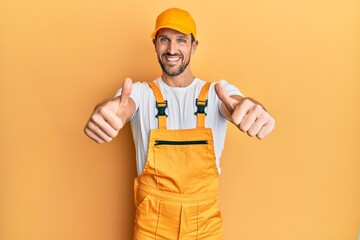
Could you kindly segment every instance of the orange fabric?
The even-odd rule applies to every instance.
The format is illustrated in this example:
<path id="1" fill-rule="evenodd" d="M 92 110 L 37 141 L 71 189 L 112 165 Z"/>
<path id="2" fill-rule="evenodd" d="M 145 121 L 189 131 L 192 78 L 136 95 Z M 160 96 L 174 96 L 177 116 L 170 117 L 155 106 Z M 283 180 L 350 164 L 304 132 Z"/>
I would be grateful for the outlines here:
<path id="1" fill-rule="evenodd" d="M 153 82 L 148 82 L 149 85 L 152 89 L 154 93 L 158 106 L 163 107 L 167 106 L 166 105 L 165 101 L 162 95 L 160 90 L 157 85 Z M 158 116 L 158 121 L 159 129 L 166 129 L 167 127 L 167 119 L 166 121 L 167 116 Z"/>
<path id="2" fill-rule="evenodd" d="M 136 211 L 134 234 L 134 240 L 166 240 L 187 239 L 222 240 L 222 222 L 221 215 L 218 205 L 218 173 L 211 128 L 198 127 L 194 129 L 173 130 L 161 129 L 151 129 L 150 136 L 148 154 L 145 168 L 142 174 L 135 179 L 134 187 Z"/>
<path id="3" fill-rule="evenodd" d="M 204 86 L 202 88 L 199 95 L 198 100 L 204 102 L 206 101 L 209 88 L 210 88 L 211 82 L 206 82 Z"/>
<path id="4" fill-rule="evenodd" d="M 198 100 L 198 104 L 201 105 L 205 106 L 207 99 L 207 95 L 209 88 L 211 84 L 211 82 L 206 82 L 204 86 L 202 88 L 199 95 Z M 203 113 L 197 113 L 197 128 L 204 128 L 205 126 L 205 114 Z"/>
<path id="5" fill-rule="evenodd" d="M 205 114 L 199 113 L 197 115 L 197 128 L 204 128 L 205 126 Z"/>
<path id="6" fill-rule="evenodd" d="M 161 13 L 157 18 L 156 23 L 155 30 L 151 33 L 151 38 L 155 38 L 156 35 L 158 31 L 162 28 L 168 28 L 173 29 L 180 32 L 184 34 L 189 34 L 191 33 L 194 37 L 196 40 L 196 25 L 193 19 L 190 14 L 186 11 L 178 8 L 170 8 Z"/>

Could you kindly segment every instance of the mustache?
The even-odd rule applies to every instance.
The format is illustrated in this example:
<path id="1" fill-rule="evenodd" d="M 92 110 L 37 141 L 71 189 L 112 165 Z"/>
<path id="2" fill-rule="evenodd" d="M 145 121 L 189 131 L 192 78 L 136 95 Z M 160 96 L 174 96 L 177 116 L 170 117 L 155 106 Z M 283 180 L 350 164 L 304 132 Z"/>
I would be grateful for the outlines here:
<path id="1" fill-rule="evenodd" d="M 160 56 L 165 57 L 182 57 L 182 55 L 177 53 L 173 54 L 167 53 L 165 53 Z"/>

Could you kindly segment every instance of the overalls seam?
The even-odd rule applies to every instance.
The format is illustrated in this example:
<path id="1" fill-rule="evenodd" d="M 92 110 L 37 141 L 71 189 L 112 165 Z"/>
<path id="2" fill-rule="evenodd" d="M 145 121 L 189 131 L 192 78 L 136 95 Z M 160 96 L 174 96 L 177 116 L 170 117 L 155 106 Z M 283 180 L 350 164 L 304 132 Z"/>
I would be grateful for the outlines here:
<path id="1" fill-rule="evenodd" d="M 155 230 L 155 240 L 157 239 L 157 233 L 159 222 L 161 211 L 161 203 L 162 201 L 160 200 L 157 207 L 158 212 L 157 217 L 157 222 Z"/>

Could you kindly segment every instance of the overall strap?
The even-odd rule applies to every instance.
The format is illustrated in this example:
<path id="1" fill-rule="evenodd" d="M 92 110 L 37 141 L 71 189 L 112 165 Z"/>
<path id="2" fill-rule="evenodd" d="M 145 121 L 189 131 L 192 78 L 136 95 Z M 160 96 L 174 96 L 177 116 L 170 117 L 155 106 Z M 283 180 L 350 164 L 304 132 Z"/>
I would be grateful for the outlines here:
<path id="1" fill-rule="evenodd" d="M 206 82 L 204 86 L 202 88 L 200 92 L 199 96 L 196 100 L 197 112 L 195 112 L 195 114 L 197 117 L 197 128 L 205 128 L 205 118 L 206 114 L 205 111 L 205 107 L 207 107 L 208 99 L 207 101 L 207 96 L 209 88 L 211 84 L 211 82 Z"/>
<path id="2" fill-rule="evenodd" d="M 156 107 L 158 110 L 158 112 L 156 116 L 158 119 L 158 128 L 161 129 L 166 129 L 167 127 L 166 123 L 167 124 L 166 120 L 167 116 L 165 112 L 165 111 L 167 107 L 167 101 L 165 100 L 164 99 L 160 90 L 158 86 L 153 82 L 148 82 L 149 85 L 153 91 L 156 99 Z"/>

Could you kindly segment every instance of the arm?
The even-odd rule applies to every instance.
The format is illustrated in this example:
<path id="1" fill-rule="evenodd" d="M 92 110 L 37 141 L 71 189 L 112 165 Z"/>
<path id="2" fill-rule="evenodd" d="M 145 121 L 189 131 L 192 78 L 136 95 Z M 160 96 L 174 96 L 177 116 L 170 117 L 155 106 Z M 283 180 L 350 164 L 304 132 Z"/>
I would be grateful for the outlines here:
<path id="1" fill-rule="evenodd" d="M 262 139 L 270 133 L 274 129 L 275 125 L 275 120 L 265 109 L 262 104 L 251 98 L 246 98 L 236 95 L 228 96 L 223 86 L 219 82 L 215 86 L 215 90 L 217 95 L 222 102 L 220 109 L 221 114 L 229 121 L 238 127 L 241 131 L 246 132 L 250 137 L 256 136 L 260 139 Z"/>
<path id="2" fill-rule="evenodd" d="M 106 100 L 98 104 L 97 104 L 86 125 L 84 129 L 84 133 L 93 140 L 98 143 L 110 142 L 118 133 L 129 120 L 136 110 L 136 106 L 134 101 L 130 97 L 131 92 L 132 88 L 132 80 L 128 78 L 124 80 L 122 87 L 122 94 L 119 96 L 109 100 Z"/>

